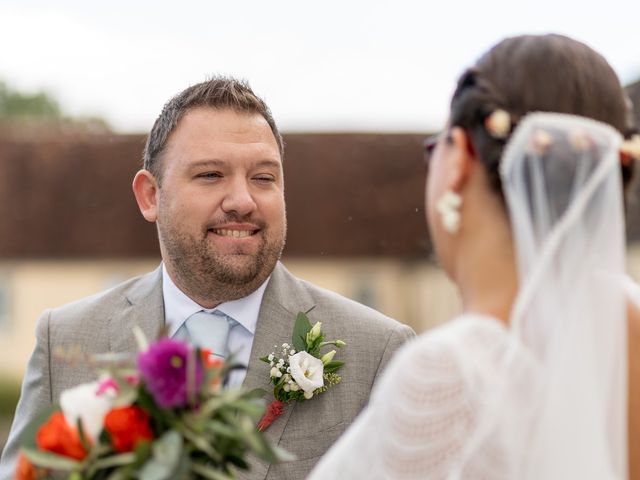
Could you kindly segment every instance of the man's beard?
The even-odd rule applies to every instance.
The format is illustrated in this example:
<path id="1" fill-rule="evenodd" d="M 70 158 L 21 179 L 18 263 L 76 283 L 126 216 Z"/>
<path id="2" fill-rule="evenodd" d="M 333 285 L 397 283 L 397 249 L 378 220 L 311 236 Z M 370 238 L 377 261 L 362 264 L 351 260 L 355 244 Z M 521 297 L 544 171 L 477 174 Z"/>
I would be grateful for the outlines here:
<path id="1" fill-rule="evenodd" d="M 281 238 L 267 239 L 265 226 L 261 224 L 261 241 L 256 253 L 248 254 L 241 251 L 225 254 L 218 254 L 208 240 L 209 232 L 203 230 L 201 238 L 189 236 L 179 231 L 176 225 L 168 222 L 162 225 L 158 221 L 158 230 L 166 257 L 165 263 L 169 262 L 176 277 L 174 281 L 186 294 L 199 303 L 220 303 L 244 297 L 256 290 L 272 272 L 284 248 L 286 224 Z"/>

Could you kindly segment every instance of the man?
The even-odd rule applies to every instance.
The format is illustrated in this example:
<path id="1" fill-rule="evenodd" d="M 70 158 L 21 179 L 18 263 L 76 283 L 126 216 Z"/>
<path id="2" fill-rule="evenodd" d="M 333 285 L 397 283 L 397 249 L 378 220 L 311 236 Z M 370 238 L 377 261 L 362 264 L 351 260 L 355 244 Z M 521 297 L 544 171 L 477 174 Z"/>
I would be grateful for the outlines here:
<path id="1" fill-rule="evenodd" d="M 270 389 L 269 367 L 258 359 L 274 351 L 274 346 L 290 341 L 296 312 L 312 309 L 311 322 L 321 321 L 327 338 L 340 338 L 349 345 L 338 353 L 344 362 L 341 384 L 305 402 L 287 406 L 284 414 L 266 430 L 270 439 L 297 456 L 297 461 L 272 466 L 253 459 L 251 471 L 239 473 L 240 479 L 302 479 L 364 406 L 373 383 L 395 350 L 413 334 L 412 330 L 366 307 L 293 277 L 279 261 L 285 241 L 286 225 L 282 162 L 283 142 L 268 107 L 244 83 L 228 78 L 216 78 L 186 89 L 167 104 L 153 126 L 144 151 L 144 168 L 134 177 L 133 190 L 144 219 L 156 223 L 163 263 L 156 271 L 128 281 L 108 291 L 44 313 L 38 322 L 36 348 L 30 360 L 10 437 L 2 457 L 0 480 L 9 479 L 15 462 L 19 435 L 35 414 L 58 399 L 61 390 L 94 379 L 95 373 L 88 365 L 62 362 L 56 352 L 78 347 L 88 353 L 135 351 L 132 327 L 138 324 L 151 339 L 163 328 L 197 342 L 189 322 L 194 313 L 215 309 L 230 319 L 226 349 L 235 353 L 249 367 L 228 379 L 231 384 Z"/>

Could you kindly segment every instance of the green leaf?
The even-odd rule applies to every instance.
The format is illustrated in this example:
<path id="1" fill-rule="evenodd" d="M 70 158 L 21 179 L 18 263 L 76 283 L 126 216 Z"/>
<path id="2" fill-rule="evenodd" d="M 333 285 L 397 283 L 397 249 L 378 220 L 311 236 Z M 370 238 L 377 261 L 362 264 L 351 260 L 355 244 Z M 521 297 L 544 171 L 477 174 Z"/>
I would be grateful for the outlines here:
<path id="1" fill-rule="evenodd" d="M 233 428 L 224 423 L 217 421 L 212 421 L 207 424 L 207 430 L 219 436 L 234 439 L 238 439 L 242 438 L 242 433 L 235 428 Z"/>
<path id="2" fill-rule="evenodd" d="M 94 469 L 97 470 L 114 467 L 127 465 L 131 464 L 135 462 L 137 458 L 135 453 L 131 452 L 129 453 L 124 453 L 110 456 L 97 460 L 93 465 Z"/>
<path id="3" fill-rule="evenodd" d="M 140 480 L 169 480 L 175 478 L 179 478 L 175 474 L 180 468 L 182 459 L 183 449 L 183 441 L 181 436 L 176 430 L 170 430 L 153 443 L 152 448 L 152 457 L 145 463 L 140 472 Z"/>
<path id="4" fill-rule="evenodd" d="M 82 462 L 77 461 L 68 457 L 63 456 L 48 452 L 41 451 L 41 450 L 24 447 L 21 450 L 33 464 L 43 468 L 68 471 L 79 470 L 82 466 Z"/>
<path id="5" fill-rule="evenodd" d="M 201 451 L 210 457 L 216 460 L 221 460 L 220 455 L 210 443 L 206 436 L 198 434 L 186 428 L 182 428 L 180 432 L 188 442 L 192 444 L 196 449 Z"/>
<path id="6" fill-rule="evenodd" d="M 214 469 L 214 468 L 198 463 L 191 463 L 191 470 L 195 473 L 207 479 L 214 480 L 234 480 L 234 477 Z"/>
<path id="7" fill-rule="evenodd" d="M 233 408 L 245 413 L 250 416 L 256 418 L 260 418 L 264 414 L 265 410 L 265 406 L 262 400 L 258 401 L 254 400 L 238 400 L 233 404 Z"/>
<path id="8" fill-rule="evenodd" d="M 330 373 L 335 372 L 342 367 L 345 363 L 346 362 L 338 361 L 333 361 L 328 363 L 328 364 L 324 366 L 324 372 L 326 373 Z"/>
<path id="9" fill-rule="evenodd" d="M 229 388 L 224 390 L 219 394 L 206 401 L 200 408 L 200 415 L 204 417 L 209 417 L 218 410 L 228 405 L 232 404 L 243 396 L 245 392 L 241 389 Z"/>
<path id="10" fill-rule="evenodd" d="M 297 315 L 293 333 L 292 338 L 292 343 L 295 348 L 298 352 L 302 351 L 306 351 L 306 338 L 307 334 L 312 328 L 311 324 L 307 316 L 304 312 L 299 312 Z"/>

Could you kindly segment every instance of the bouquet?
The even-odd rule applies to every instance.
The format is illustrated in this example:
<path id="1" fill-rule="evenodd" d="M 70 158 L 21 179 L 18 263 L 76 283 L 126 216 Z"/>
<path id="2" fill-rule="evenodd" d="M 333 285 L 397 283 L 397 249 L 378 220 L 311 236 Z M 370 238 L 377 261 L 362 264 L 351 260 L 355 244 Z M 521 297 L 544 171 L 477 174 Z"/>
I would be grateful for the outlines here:
<path id="1" fill-rule="evenodd" d="M 267 410 L 258 425 L 258 429 L 262 431 L 269 427 L 276 419 L 284 413 L 284 406 L 291 402 L 308 400 L 336 385 L 342 380 L 337 373 L 345 362 L 333 360 L 337 350 L 331 350 L 323 354 L 320 349 L 331 345 L 341 349 L 346 345 L 344 341 L 338 340 L 325 341 L 325 336 L 321 329 L 321 322 L 316 322 L 312 327 L 306 312 L 298 312 L 292 336 L 292 343 L 283 343 L 279 352 L 274 351 L 260 359 L 271 367 L 269 376 L 274 387 L 273 392 L 274 400 L 268 405 Z"/>
<path id="2" fill-rule="evenodd" d="M 122 480 L 132 478 L 147 480 L 180 479 L 234 479 L 234 469 L 247 469 L 246 454 L 251 453 L 270 463 L 287 458 L 286 453 L 269 443 L 255 425 L 264 412 L 263 392 L 222 388 L 223 379 L 234 366 L 232 361 L 211 360 L 211 352 L 192 347 L 181 341 L 164 338 L 148 346 L 140 330 L 135 334 L 142 349 L 134 363 L 133 358 L 103 359 L 104 371 L 97 381 L 77 386 L 62 393 L 59 405 L 54 405 L 31 423 L 24 434 L 16 478 L 20 480 L 45 478 L 51 470 L 64 472 L 69 480 Z"/>

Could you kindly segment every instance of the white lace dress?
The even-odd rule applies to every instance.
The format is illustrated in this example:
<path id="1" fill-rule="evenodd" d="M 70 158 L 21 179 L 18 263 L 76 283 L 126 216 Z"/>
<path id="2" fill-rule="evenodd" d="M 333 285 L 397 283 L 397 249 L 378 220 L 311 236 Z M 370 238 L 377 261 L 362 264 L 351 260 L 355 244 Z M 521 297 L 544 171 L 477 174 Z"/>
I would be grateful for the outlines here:
<path id="1" fill-rule="evenodd" d="M 369 404 L 346 433 L 329 451 L 316 467 L 308 478 L 313 480 L 340 479 L 447 479 L 456 478 L 498 480 L 505 477 L 508 470 L 500 453 L 500 446 L 492 443 L 490 437 L 481 447 L 482 453 L 466 464 L 463 471 L 455 471 L 468 446 L 470 433 L 475 427 L 474 421 L 481 405 L 497 386 L 500 376 L 497 370 L 498 360 L 504 351 L 508 338 L 506 327 L 495 318 L 473 314 L 465 314 L 432 331 L 422 335 L 404 347 L 393 360 L 374 391 Z"/>

